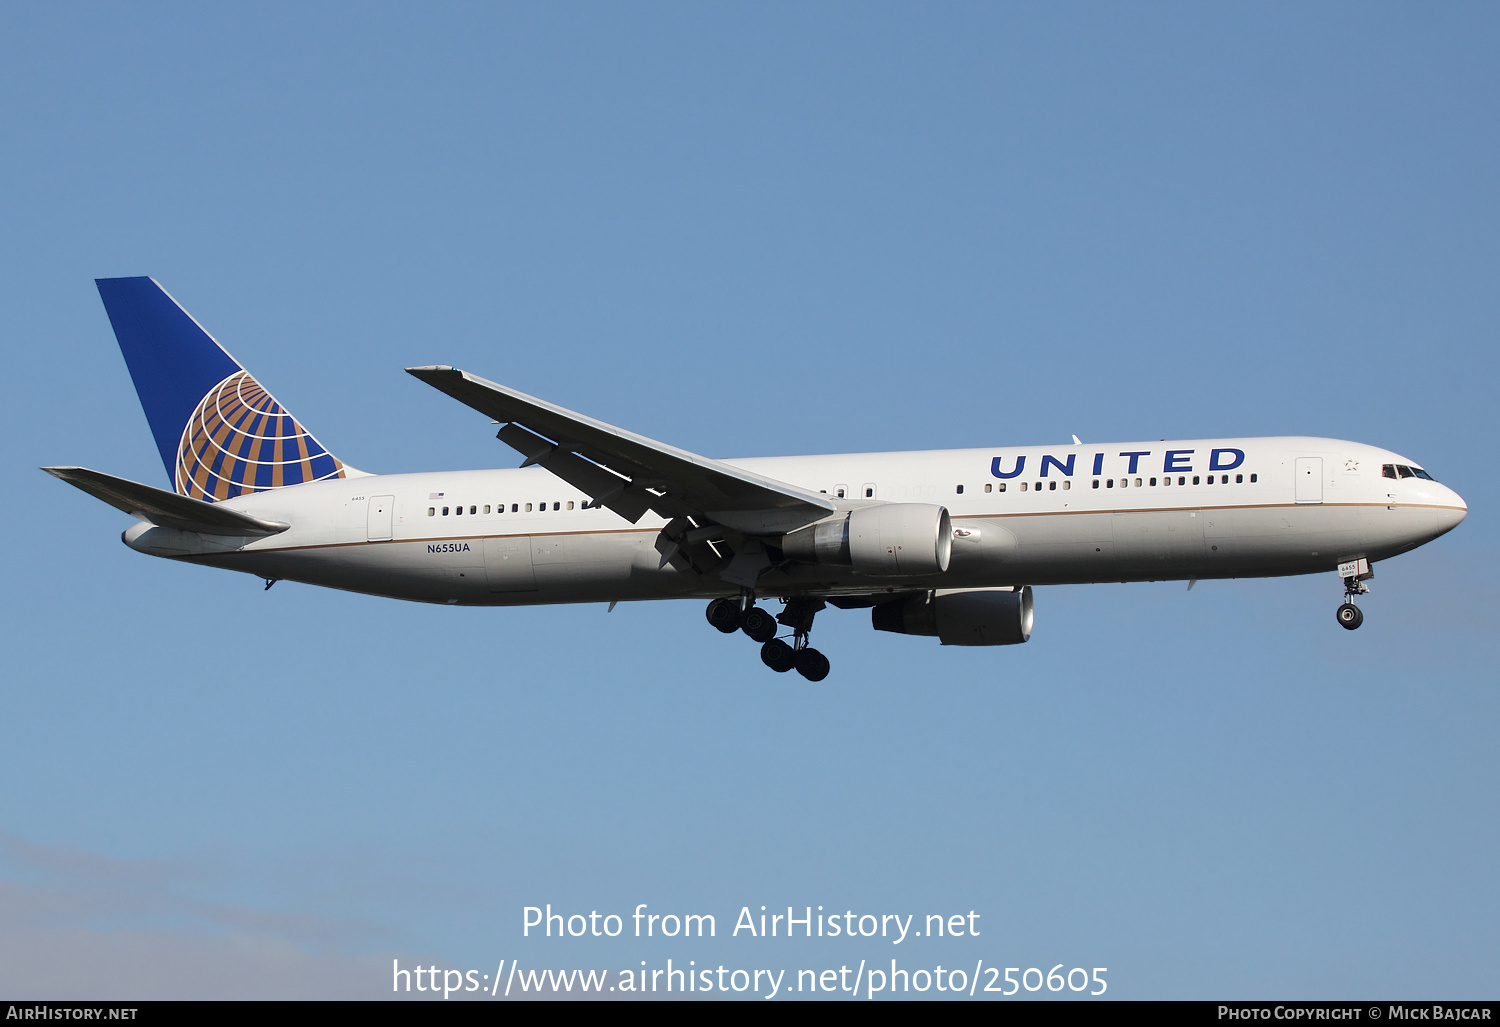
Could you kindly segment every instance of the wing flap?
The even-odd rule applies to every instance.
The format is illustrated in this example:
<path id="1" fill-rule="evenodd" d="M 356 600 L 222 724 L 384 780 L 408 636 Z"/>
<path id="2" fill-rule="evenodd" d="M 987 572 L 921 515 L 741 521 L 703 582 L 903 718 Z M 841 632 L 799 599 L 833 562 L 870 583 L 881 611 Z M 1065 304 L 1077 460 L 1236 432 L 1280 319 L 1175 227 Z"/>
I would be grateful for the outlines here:
<path id="1" fill-rule="evenodd" d="M 669 519 L 686 514 L 711 515 L 725 524 L 740 520 L 749 531 L 772 530 L 777 525 L 810 523 L 834 511 L 834 503 L 824 496 L 638 435 L 448 366 L 407 367 L 408 373 L 504 425 L 497 437 L 524 455 L 527 465 L 539 464 L 633 522 L 650 509 Z"/>
<path id="2" fill-rule="evenodd" d="M 41 469 L 122 511 L 154 524 L 205 534 L 262 537 L 285 531 L 290 525 L 283 522 L 263 520 L 231 509 L 82 467 L 59 466 Z"/>

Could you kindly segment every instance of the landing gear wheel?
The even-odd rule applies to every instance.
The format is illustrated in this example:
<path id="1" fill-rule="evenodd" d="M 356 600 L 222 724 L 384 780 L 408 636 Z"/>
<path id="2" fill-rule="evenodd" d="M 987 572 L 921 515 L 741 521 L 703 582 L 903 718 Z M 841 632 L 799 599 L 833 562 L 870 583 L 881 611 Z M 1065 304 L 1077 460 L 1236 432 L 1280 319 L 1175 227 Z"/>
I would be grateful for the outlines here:
<path id="1" fill-rule="evenodd" d="M 784 673 L 792 669 L 797 663 L 797 651 L 785 642 L 778 639 L 772 639 L 764 643 L 761 649 L 761 658 L 765 665 L 779 673 Z"/>
<path id="2" fill-rule="evenodd" d="M 710 624 L 723 633 L 732 633 L 740 628 L 740 619 L 739 605 L 737 601 L 726 597 L 713 600 L 707 605 L 706 616 Z"/>
<path id="3" fill-rule="evenodd" d="M 766 643 L 770 641 L 775 637 L 778 627 L 776 620 L 769 612 L 758 607 L 751 607 L 740 619 L 740 626 L 744 633 L 757 642 Z"/>
<path id="4" fill-rule="evenodd" d="M 816 649 L 806 648 L 796 651 L 796 670 L 809 681 L 817 682 L 826 678 L 830 671 L 830 664 L 827 658 Z"/>
<path id="5" fill-rule="evenodd" d="M 1353 631 L 1361 626 L 1363 619 L 1362 611 L 1356 606 L 1351 603 L 1344 603 L 1338 608 L 1336 616 L 1340 626 Z"/>

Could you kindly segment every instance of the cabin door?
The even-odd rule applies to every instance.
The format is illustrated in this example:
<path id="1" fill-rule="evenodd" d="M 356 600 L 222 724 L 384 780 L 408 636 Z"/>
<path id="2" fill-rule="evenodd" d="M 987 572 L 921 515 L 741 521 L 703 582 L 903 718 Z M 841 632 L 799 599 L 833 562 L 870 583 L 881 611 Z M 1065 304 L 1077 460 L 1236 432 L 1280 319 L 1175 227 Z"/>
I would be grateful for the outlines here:
<path id="1" fill-rule="evenodd" d="M 1300 504 L 1318 504 L 1323 502 L 1322 459 L 1313 457 L 1296 458 L 1295 465 L 1295 503 Z"/>
<path id="2" fill-rule="evenodd" d="M 372 541 L 382 541 L 391 540 L 393 536 L 393 518 L 394 496 L 373 496 L 368 500 L 367 513 L 367 540 Z"/>

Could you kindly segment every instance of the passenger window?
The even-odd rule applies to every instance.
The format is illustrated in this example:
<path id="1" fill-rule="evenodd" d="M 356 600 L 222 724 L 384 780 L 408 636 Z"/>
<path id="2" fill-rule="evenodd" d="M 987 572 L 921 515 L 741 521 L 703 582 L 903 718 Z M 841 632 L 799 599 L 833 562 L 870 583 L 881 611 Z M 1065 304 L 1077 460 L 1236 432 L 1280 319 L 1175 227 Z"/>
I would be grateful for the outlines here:
<path id="1" fill-rule="evenodd" d="M 1049 491 L 1057 489 L 1057 485 L 1056 481 L 1050 481 L 1049 484 Z"/>
<path id="2" fill-rule="evenodd" d="M 518 512 L 518 504 L 512 502 L 510 509 L 511 512 Z M 528 508 L 529 511 L 529 505 Z"/>
<path id="3" fill-rule="evenodd" d="M 1062 487 L 1065 490 L 1069 490 L 1071 487 L 1071 480 L 1064 480 Z"/>
<path id="4" fill-rule="evenodd" d="M 552 508 L 555 511 L 560 511 L 561 507 L 560 506 L 560 501 L 554 501 Z"/>
<path id="5" fill-rule="evenodd" d="M 1207 484 L 1210 485 L 1214 484 L 1215 480 L 1215 476 L 1210 474 L 1207 478 Z"/>
<path id="6" fill-rule="evenodd" d="M 864 490 L 864 494 L 866 498 L 873 498 L 874 492 L 873 486 L 866 486 Z"/>
<path id="7" fill-rule="evenodd" d="M 1253 483 L 1256 483 L 1258 480 L 1258 473 L 1252 473 L 1249 480 Z"/>
<path id="8" fill-rule="evenodd" d="M 528 502 L 525 506 L 525 512 L 532 512 L 533 508 L 533 504 Z"/>
<path id="9" fill-rule="evenodd" d="M 1165 486 L 1169 486 L 1172 484 L 1172 480 L 1170 476 L 1162 478 L 1162 484 Z"/>
<path id="10" fill-rule="evenodd" d="M 1002 482 L 998 486 L 998 492 L 1003 493 L 1007 491 L 1007 483 Z"/>
<path id="11" fill-rule="evenodd" d="M 1243 483 L 1243 474 L 1236 474 L 1235 479 L 1236 483 Z"/>
<path id="12" fill-rule="evenodd" d="M 841 499 L 846 498 L 846 485 L 837 485 L 835 488 L 835 493 L 836 497 Z"/>
<path id="13" fill-rule="evenodd" d="M 430 517 L 435 515 L 435 508 L 430 507 L 428 510 L 428 514 Z"/>
<path id="14" fill-rule="evenodd" d="M 574 501 L 567 501 L 567 509 L 571 511 L 574 509 Z"/>
<path id="15" fill-rule="evenodd" d="M 1092 481 L 1092 488 L 1097 489 L 1100 487 L 1100 482 L 1097 478 Z"/>
<path id="16" fill-rule="evenodd" d="M 1398 475 L 1396 471 L 1395 465 L 1390 464 L 1382 465 L 1382 475 L 1386 478 L 1396 479 Z"/>
<path id="17" fill-rule="evenodd" d="M 483 513 L 487 515 L 491 513 L 491 507 L 489 504 L 485 504 L 483 508 Z"/>
<path id="18" fill-rule="evenodd" d="M 1120 488 L 1129 488 L 1129 478 L 1122 478 L 1120 482 Z"/>
<path id="19" fill-rule="evenodd" d="M 1154 476 L 1148 480 L 1151 487 L 1155 487 L 1157 484 L 1157 480 Z"/>
<path id="20" fill-rule="evenodd" d="M 960 484 L 956 486 L 956 494 L 963 494 L 964 490 L 964 485 Z"/>
<path id="21" fill-rule="evenodd" d="M 1137 477 L 1134 481 L 1134 486 L 1138 488 L 1142 486 L 1142 479 Z"/>
<path id="22" fill-rule="evenodd" d="M 1199 476 L 1194 476 L 1192 480 L 1192 484 L 1196 485 L 1200 484 L 1200 480 Z"/>
<path id="23" fill-rule="evenodd" d="M 1113 479 L 1106 479 L 1106 488 L 1114 488 L 1114 483 Z"/>
<path id="24" fill-rule="evenodd" d="M 442 516 L 449 516 L 449 508 L 445 506 L 442 509 Z"/>
<path id="25" fill-rule="evenodd" d="M 469 508 L 469 513 L 472 515 L 476 513 L 477 507 L 476 505 L 471 505 Z"/>
<path id="26" fill-rule="evenodd" d="M 1028 483 L 1022 482 L 1020 485 L 1020 489 L 1024 492 L 1028 490 Z"/>
<path id="27" fill-rule="evenodd" d="M 464 511 L 461 505 L 454 508 L 454 516 L 461 516 Z"/>
<path id="28" fill-rule="evenodd" d="M 984 488 L 985 493 L 990 493 L 992 490 L 992 484 L 987 483 Z"/>
<path id="29" fill-rule="evenodd" d="M 1397 465 L 1397 470 L 1402 478 L 1414 477 L 1411 468 L 1405 465 Z"/>

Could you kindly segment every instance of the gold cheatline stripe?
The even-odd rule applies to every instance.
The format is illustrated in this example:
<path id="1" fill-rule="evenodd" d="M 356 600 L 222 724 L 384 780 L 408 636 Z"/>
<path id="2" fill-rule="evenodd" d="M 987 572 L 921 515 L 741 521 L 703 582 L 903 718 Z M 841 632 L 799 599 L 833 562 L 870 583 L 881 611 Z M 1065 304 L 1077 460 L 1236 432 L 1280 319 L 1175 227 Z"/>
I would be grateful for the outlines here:
<path id="1" fill-rule="evenodd" d="M 505 534 L 481 534 L 466 536 L 436 536 L 407 539 L 367 540 L 255 549 L 254 553 L 288 552 L 314 549 L 401 544 L 426 544 L 438 542 L 471 541 L 492 538 L 539 537 L 543 538 L 586 535 L 602 535 L 644 533 L 659 534 L 660 528 L 623 528 L 587 531 L 541 532 L 516 532 Z M 1094 514 L 1208 511 L 1242 509 L 1293 509 L 1312 506 L 1333 507 L 1388 507 L 1394 505 L 1387 503 L 1350 503 L 1282 504 L 1254 504 L 1216 507 L 1156 508 L 1137 510 L 1105 510 L 1053 511 L 1026 513 L 962 515 L 955 520 L 993 519 L 1007 517 L 1067 514 Z M 1404 509 L 1442 509 L 1458 511 L 1463 508 L 1437 504 L 1393 504 Z"/>

